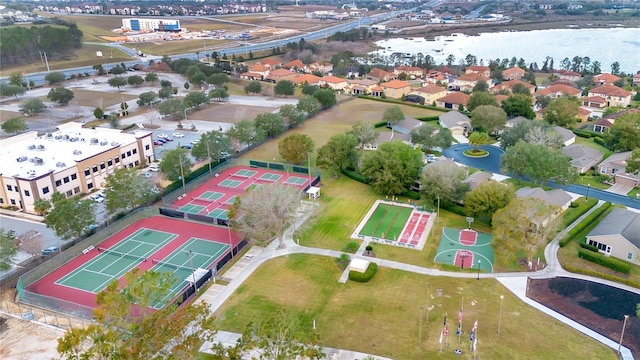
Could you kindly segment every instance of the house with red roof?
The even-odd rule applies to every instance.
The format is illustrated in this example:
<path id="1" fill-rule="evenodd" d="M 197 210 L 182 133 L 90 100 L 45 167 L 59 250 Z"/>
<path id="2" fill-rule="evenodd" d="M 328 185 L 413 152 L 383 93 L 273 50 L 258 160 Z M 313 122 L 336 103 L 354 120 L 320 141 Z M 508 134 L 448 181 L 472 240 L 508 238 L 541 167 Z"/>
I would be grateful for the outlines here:
<path id="1" fill-rule="evenodd" d="M 346 88 L 348 84 L 346 79 L 337 77 L 335 76 L 325 76 L 321 78 L 320 77 L 319 85 L 333 89 L 333 90 L 342 91 Z"/>
<path id="2" fill-rule="evenodd" d="M 613 106 L 626 107 L 630 105 L 631 99 L 631 92 L 618 87 L 614 85 L 604 84 L 593 88 L 588 91 L 588 96 L 599 96 L 603 98 L 607 101 L 607 106 Z"/>
<path id="3" fill-rule="evenodd" d="M 282 66 L 282 67 L 286 69 L 297 71 L 306 72 L 307 67 L 301 60 L 297 59 L 294 60 L 286 63 Z"/>
<path id="4" fill-rule="evenodd" d="M 346 92 L 355 95 L 363 95 L 370 94 L 373 88 L 377 86 L 377 81 L 372 80 L 368 79 L 351 79 L 347 81 Z"/>
<path id="5" fill-rule="evenodd" d="M 575 82 L 581 79 L 581 74 L 576 72 L 568 71 L 570 70 L 558 69 L 560 70 L 555 70 L 552 74 L 556 76 L 560 79 L 564 79 L 570 81 Z"/>
<path id="6" fill-rule="evenodd" d="M 447 95 L 447 89 L 443 87 L 436 85 L 430 84 L 423 87 L 411 91 L 411 94 L 414 94 L 420 96 L 424 99 L 426 105 L 430 105 L 439 99 Z"/>
<path id="7" fill-rule="evenodd" d="M 257 61 L 255 64 L 257 65 L 261 65 L 271 70 L 271 69 L 275 69 L 282 66 L 282 62 L 273 58 L 265 58 L 267 59 L 262 59 Z"/>
<path id="8" fill-rule="evenodd" d="M 266 78 L 270 71 L 270 68 L 267 67 L 259 64 L 254 64 L 248 68 L 248 72 L 250 73 L 259 74 L 263 77 L 261 78 Z"/>
<path id="9" fill-rule="evenodd" d="M 474 66 L 468 66 L 465 70 L 465 74 L 476 74 L 484 76 L 486 78 L 490 78 L 490 71 L 491 73 L 490 67 L 473 65 Z"/>
<path id="10" fill-rule="evenodd" d="M 638 73 L 633 76 L 633 85 L 636 86 L 640 86 L 640 73 Z"/>
<path id="11" fill-rule="evenodd" d="M 412 85 L 407 82 L 395 79 L 397 80 L 391 80 L 391 81 L 380 84 L 380 86 L 384 92 L 385 96 L 392 98 L 397 98 L 398 99 L 412 91 Z"/>
<path id="12" fill-rule="evenodd" d="M 393 73 L 391 73 L 379 68 L 372 68 L 369 73 L 365 76 L 368 80 L 369 79 L 379 82 L 383 82 L 392 80 L 397 79 L 397 75 Z"/>
<path id="13" fill-rule="evenodd" d="M 582 97 L 582 90 L 563 84 L 555 84 L 542 89 L 537 90 L 534 95 L 537 96 L 548 96 L 554 99 L 561 96 L 569 96 Z"/>
<path id="14" fill-rule="evenodd" d="M 470 96 L 464 93 L 460 92 L 453 92 L 441 98 L 436 101 L 436 106 L 449 109 L 458 110 L 465 109 Z"/>
<path id="15" fill-rule="evenodd" d="M 262 74 L 258 73 L 248 72 L 244 72 L 239 75 L 240 79 L 247 80 L 262 80 L 264 79 Z"/>
<path id="16" fill-rule="evenodd" d="M 439 82 L 446 85 L 453 81 L 454 76 L 451 74 L 439 71 L 432 70 L 427 73 L 424 78 L 423 85 L 424 87 L 428 84 L 436 84 Z"/>
<path id="17" fill-rule="evenodd" d="M 304 85 L 306 84 L 319 86 L 322 79 L 323 78 L 310 74 L 302 74 L 304 75 L 299 75 L 290 80 L 297 85 Z"/>
<path id="18" fill-rule="evenodd" d="M 326 74 L 331 72 L 332 70 L 333 72 L 333 64 L 329 62 L 324 61 L 322 62 L 316 62 L 312 63 L 307 66 L 306 72 L 311 73 L 316 71 L 322 74 Z"/>
<path id="19" fill-rule="evenodd" d="M 286 69 L 280 68 L 281 69 L 276 69 L 270 72 L 265 78 L 265 79 L 270 81 L 276 83 L 283 80 L 287 80 L 292 81 L 295 77 L 299 75 L 298 73 Z"/>
<path id="20" fill-rule="evenodd" d="M 513 68 L 506 69 L 502 71 L 502 78 L 505 80 L 521 80 L 524 76 L 526 71 L 519 67 L 511 67 Z"/>
<path id="21" fill-rule="evenodd" d="M 594 81 L 595 83 L 600 85 L 605 84 L 609 84 L 613 85 L 616 81 L 620 80 L 621 78 L 615 75 L 608 73 L 603 73 L 598 75 L 594 76 Z"/>
<path id="22" fill-rule="evenodd" d="M 452 84 L 455 89 L 472 91 L 473 89 L 479 81 L 485 81 L 490 89 L 494 86 L 493 81 L 489 78 L 481 74 L 475 73 L 468 73 L 458 77 L 454 79 Z"/>
<path id="23" fill-rule="evenodd" d="M 491 88 L 491 92 L 495 94 L 504 90 L 511 92 L 512 92 L 513 87 L 517 84 L 519 84 L 527 88 L 532 94 L 535 90 L 537 86 L 521 81 L 522 80 L 517 80 L 513 79 L 515 80 L 510 80 L 506 81 L 494 86 L 495 87 Z"/>
<path id="24" fill-rule="evenodd" d="M 393 69 L 393 73 L 397 75 L 404 73 L 410 78 L 413 79 L 420 78 L 424 75 L 424 71 L 422 68 L 403 65 L 399 66 L 398 66 Z"/>

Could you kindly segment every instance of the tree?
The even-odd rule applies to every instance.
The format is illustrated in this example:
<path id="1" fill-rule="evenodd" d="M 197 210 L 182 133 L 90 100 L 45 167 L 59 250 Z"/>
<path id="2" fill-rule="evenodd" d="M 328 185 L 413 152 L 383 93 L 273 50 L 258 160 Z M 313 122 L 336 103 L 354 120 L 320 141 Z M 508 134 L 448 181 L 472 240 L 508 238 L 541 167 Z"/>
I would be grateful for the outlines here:
<path id="1" fill-rule="evenodd" d="M 18 86 L 22 87 L 23 81 L 23 76 L 21 72 L 19 71 L 15 71 L 11 73 L 10 74 L 8 79 L 10 85 Z"/>
<path id="2" fill-rule="evenodd" d="M 73 239 L 81 236 L 84 232 L 86 227 L 95 223 L 95 214 L 93 210 L 94 202 L 88 198 L 83 200 L 76 196 L 71 198 L 63 198 L 53 202 L 53 209 L 45 216 L 45 223 L 47 227 L 53 229 L 58 237 L 67 240 Z"/>
<path id="3" fill-rule="evenodd" d="M 534 183 L 540 186 L 544 185 L 548 181 L 553 180 L 558 184 L 566 184 L 575 180 L 577 173 L 570 164 L 571 158 L 563 154 L 561 150 L 550 148 L 544 145 L 540 145 L 530 144 L 524 141 L 520 141 L 513 146 L 509 147 L 501 158 L 501 167 L 503 171 L 519 178 L 525 177 Z"/>
<path id="4" fill-rule="evenodd" d="M 387 122 L 387 126 L 390 127 L 397 124 L 402 120 L 404 120 L 405 117 L 401 109 L 398 105 L 393 105 L 393 106 L 386 108 L 384 112 L 382 120 Z"/>
<path id="5" fill-rule="evenodd" d="M 306 84 L 302 86 L 302 94 L 307 95 L 312 95 L 321 88 L 317 87 L 319 86 Z"/>
<path id="6" fill-rule="evenodd" d="M 229 77 L 227 74 L 223 73 L 214 73 L 209 76 L 207 80 L 208 82 L 209 83 L 217 86 L 221 86 L 225 83 L 229 81 Z"/>
<path id="7" fill-rule="evenodd" d="M 132 86 L 136 87 L 142 85 L 145 81 L 143 77 L 138 75 L 132 75 L 127 78 L 127 83 Z"/>
<path id="8" fill-rule="evenodd" d="M 18 251 L 18 247 L 16 244 L 15 233 L 12 231 L 8 231 L 3 228 L 0 228 L 0 271 L 5 271 L 11 269 L 13 262 L 13 258 Z"/>
<path id="9" fill-rule="evenodd" d="M 43 216 L 47 215 L 50 210 L 51 210 L 52 206 L 51 201 L 47 199 L 41 198 L 38 199 L 34 201 L 34 210 L 38 215 Z"/>
<path id="10" fill-rule="evenodd" d="M 151 72 L 146 74 L 144 80 L 149 83 L 157 82 L 158 81 L 158 77 L 156 73 Z"/>
<path id="11" fill-rule="evenodd" d="M 305 118 L 304 113 L 299 109 L 295 105 L 287 104 L 280 107 L 279 112 L 280 116 L 284 119 L 288 128 L 293 128 L 298 126 L 304 122 Z"/>
<path id="12" fill-rule="evenodd" d="M 349 132 L 355 136 L 358 139 L 358 143 L 362 149 L 364 155 L 365 144 L 372 144 L 377 139 L 378 135 L 373 124 L 371 122 L 364 120 L 360 120 L 354 124 Z"/>
<path id="13" fill-rule="evenodd" d="M 56 87 L 58 88 L 53 88 L 48 92 L 47 98 L 52 101 L 59 103 L 61 105 L 66 105 L 73 99 L 75 95 L 72 91 L 62 87 Z"/>
<path id="14" fill-rule="evenodd" d="M 630 155 L 626 160 L 627 164 L 626 168 L 626 172 L 631 173 L 638 173 L 640 170 L 640 148 L 637 148 L 632 151 Z"/>
<path id="15" fill-rule="evenodd" d="M 311 117 L 318 113 L 320 109 L 321 104 L 314 96 L 308 95 L 302 95 L 299 99 L 296 107 L 305 113 L 307 117 Z"/>
<path id="16" fill-rule="evenodd" d="M 157 103 L 158 99 L 158 94 L 152 91 L 140 93 L 138 101 L 137 99 L 137 103 L 138 107 L 151 106 Z"/>
<path id="17" fill-rule="evenodd" d="M 42 235 L 38 231 L 32 230 L 28 230 L 17 237 L 20 243 L 20 249 L 26 252 L 34 257 L 42 255 L 40 254 L 44 246 L 44 239 Z"/>
<path id="18" fill-rule="evenodd" d="M 103 109 L 100 107 L 96 107 L 93 112 L 94 117 L 97 119 L 103 119 L 104 113 Z"/>
<path id="19" fill-rule="evenodd" d="M 209 98 L 207 96 L 204 92 L 196 91 L 192 92 L 191 92 L 185 96 L 184 101 L 187 104 L 191 105 L 192 107 L 199 108 L 201 105 L 206 104 L 209 102 Z"/>
<path id="20" fill-rule="evenodd" d="M 108 78 L 108 83 L 111 87 L 118 88 L 119 92 L 123 86 L 127 85 L 127 80 L 124 78 L 116 76 L 109 79 Z"/>
<path id="21" fill-rule="evenodd" d="M 191 154 L 198 160 L 211 159 L 219 163 L 221 159 L 221 154 L 231 152 L 232 148 L 230 138 L 225 134 L 216 130 L 210 131 L 202 134 L 199 142 L 192 147 Z"/>
<path id="22" fill-rule="evenodd" d="M 48 85 L 52 85 L 64 82 L 66 78 L 65 74 L 61 72 L 51 72 L 46 75 L 45 75 L 44 79 L 50 84 Z"/>
<path id="23" fill-rule="evenodd" d="M 464 195 L 468 190 L 470 186 L 465 180 L 467 177 L 467 172 L 464 168 L 457 166 L 453 161 L 438 161 L 425 166 L 421 175 L 421 192 L 429 198 L 435 201 L 442 201 L 448 203 L 454 202 L 462 199 Z"/>
<path id="24" fill-rule="evenodd" d="M 616 118 L 614 123 L 604 137 L 608 148 L 616 152 L 629 151 L 640 148 L 640 113 L 627 113 Z"/>
<path id="25" fill-rule="evenodd" d="M 299 358 L 310 359 L 321 359 L 325 357 L 321 350 L 317 345 L 318 336 L 315 333 L 308 325 L 304 327 L 299 318 L 285 311 L 280 311 L 260 323 L 251 322 L 247 325 L 242 337 L 239 341 L 241 345 L 242 351 L 246 353 L 250 352 L 260 354 L 260 359 L 295 359 Z"/>
<path id="26" fill-rule="evenodd" d="M 10 134 L 15 134 L 26 131 L 28 129 L 28 125 L 24 119 L 20 117 L 12 117 L 3 122 L 0 126 L 3 131 Z"/>
<path id="27" fill-rule="evenodd" d="M 161 87 L 161 88 L 158 92 L 158 97 L 162 99 L 167 99 L 176 94 L 177 92 L 177 88 L 174 88 L 170 86 L 166 86 L 168 87 Z"/>
<path id="28" fill-rule="evenodd" d="M 44 111 L 46 107 L 42 100 L 38 98 L 29 98 L 20 103 L 19 111 L 28 116 L 38 114 Z"/>
<path id="29" fill-rule="evenodd" d="M 274 237 L 278 238 L 280 248 L 284 248 L 284 232 L 294 222 L 296 209 L 300 206 L 301 193 L 297 188 L 274 182 L 252 190 L 241 195 L 233 207 L 231 219 L 234 229 L 250 240 L 262 246 L 267 245 Z"/>
<path id="30" fill-rule="evenodd" d="M 564 146 L 564 142 L 562 136 L 551 127 L 549 126 L 544 126 L 538 125 L 541 123 L 534 123 L 524 137 L 524 141 L 536 145 L 543 145 L 551 148 L 560 149 Z"/>
<path id="31" fill-rule="evenodd" d="M 470 134 L 469 139 L 469 144 L 475 148 L 476 149 L 481 145 L 485 144 L 489 141 L 490 137 L 484 132 L 474 132 Z"/>
<path id="32" fill-rule="evenodd" d="M 519 252 L 523 251 L 529 263 L 531 263 L 539 247 L 546 245 L 551 235 L 555 233 L 557 228 L 557 218 L 552 218 L 556 211 L 556 207 L 548 205 L 541 200 L 533 198 L 522 198 L 516 197 L 505 207 L 496 211 L 492 219 L 494 242 L 493 247 L 502 257 L 504 262 L 506 262 Z"/>
<path id="33" fill-rule="evenodd" d="M 535 113 L 532 107 L 533 103 L 531 97 L 521 94 L 514 94 L 505 99 L 502 103 L 502 107 L 509 117 L 523 116 L 529 119 L 533 119 L 535 117 Z"/>
<path id="34" fill-rule="evenodd" d="M 184 119 L 185 117 L 186 105 L 181 99 L 171 98 L 159 104 L 157 108 L 158 112 L 162 115 L 169 115 L 173 117 L 178 120 Z"/>
<path id="35" fill-rule="evenodd" d="M 203 340 L 212 342 L 216 330 L 213 315 L 208 305 L 204 303 L 183 305 L 180 309 L 174 304 L 150 311 L 150 307 L 167 297 L 176 280 L 173 273 L 167 272 L 146 271 L 142 273 L 139 269 L 134 269 L 125 275 L 126 288 L 121 286 L 118 281 L 113 281 L 102 291 L 96 297 L 97 306 L 94 311 L 94 320 L 88 325 L 81 328 L 72 328 L 66 332 L 64 336 L 58 339 L 58 352 L 61 358 L 66 360 L 85 359 L 163 359 L 173 358 L 178 359 L 195 358 Z"/>
<path id="36" fill-rule="evenodd" d="M 241 144 L 245 144 L 251 146 L 261 142 L 265 138 L 265 134 L 263 129 L 255 126 L 254 122 L 250 120 L 245 119 L 240 121 L 227 131 L 227 135 L 238 143 Z"/>
<path id="37" fill-rule="evenodd" d="M 560 126 L 568 126 L 576 122 L 576 118 L 580 107 L 580 100 L 574 97 L 561 96 L 553 100 L 545 109 L 544 118 L 548 123 Z"/>
<path id="38" fill-rule="evenodd" d="M 209 92 L 209 97 L 214 100 L 220 102 L 224 100 L 225 99 L 229 98 L 229 95 L 227 91 L 223 88 L 218 88 L 214 90 Z"/>
<path id="39" fill-rule="evenodd" d="M 478 80 L 474 86 L 472 90 L 473 93 L 478 92 L 488 92 L 489 88 L 489 87 L 486 81 L 482 80 Z"/>
<path id="40" fill-rule="evenodd" d="M 536 97 L 536 104 L 541 108 L 545 108 L 554 100 L 549 96 L 545 95 L 541 95 Z"/>
<path id="41" fill-rule="evenodd" d="M 182 180 L 184 176 L 186 178 L 191 172 L 192 163 L 188 155 L 188 150 L 183 148 L 176 148 L 166 152 L 159 166 L 161 171 L 166 175 L 169 180 L 173 181 Z"/>
<path id="42" fill-rule="evenodd" d="M 370 183 L 376 192 L 380 194 L 398 195 L 403 194 L 412 186 L 419 176 L 422 165 L 421 153 L 410 146 L 400 141 L 384 142 L 376 148 L 378 150 L 369 152 L 363 155 L 361 159 L 360 172 Z"/>
<path id="43" fill-rule="evenodd" d="M 453 137 L 449 129 L 445 128 L 440 128 L 436 134 L 435 137 L 436 142 L 436 146 L 437 146 L 443 149 L 451 147 L 452 144 L 455 139 Z"/>
<path id="44" fill-rule="evenodd" d="M 505 207 L 515 198 L 515 188 L 511 185 L 489 180 L 481 183 L 474 189 L 467 193 L 464 200 L 464 206 L 467 215 L 472 217 L 487 216 L 491 219 L 493 215 L 496 211 Z"/>
<path id="45" fill-rule="evenodd" d="M 309 136 L 302 134 L 292 134 L 287 136 L 279 142 L 278 147 L 280 156 L 289 163 L 296 164 L 300 164 L 307 159 L 307 157 L 314 149 L 314 145 L 313 141 Z"/>
<path id="46" fill-rule="evenodd" d="M 528 96 L 531 96 L 531 92 L 528 87 L 527 88 L 524 84 L 518 83 L 512 87 L 511 92 L 514 94 L 520 94 Z"/>
<path id="47" fill-rule="evenodd" d="M 617 75 L 620 74 L 620 66 L 619 62 L 615 61 L 617 62 L 612 63 L 611 66 L 611 72 L 613 75 Z"/>
<path id="48" fill-rule="evenodd" d="M 295 84 L 292 82 L 288 80 L 283 80 L 281 81 L 280 81 L 275 85 L 274 90 L 275 95 L 288 96 L 293 95 L 295 90 Z"/>
<path id="49" fill-rule="evenodd" d="M 262 90 L 262 86 L 260 82 L 256 81 L 252 81 L 244 87 L 244 92 L 247 94 L 251 94 L 249 93 L 255 94 L 260 93 Z"/>
<path id="50" fill-rule="evenodd" d="M 326 144 L 318 149 L 318 154 L 316 160 L 317 166 L 323 169 L 332 170 L 334 174 L 334 178 L 338 176 L 339 172 L 355 165 L 357 160 L 357 155 L 355 149 L 358 143 L 358 139 L 352 134 L 346 133 L 343 133 L 332 136 Z"/>
<path id="51" fill-rule="evenodd" d="M 317 91 L 312 95 L 312 96 L 316 98 L 320 104 L 322 108 L 323 109 L 327 109 L 334 106 L 337 102 L 335 94 L 332 89 L 321 89 Z"/>
<path id="52" fill-rule="evenodd" d="M 17 98 L 17 97 L 26 93 L 26 89 L 21 86 L 17 85 L 12 85 L 0 84 L 0 95 L 8 97 L 14 96 L 13 97 Z"/>
<path id="53" fill-rule="evenodd" d="M 492 105 L 480 105 L 471 112 L 471 124 L 474 129 L 480 129 L 485 131 L 488 133 L 492 133 L 501 128 L 506 124 L 507 116 L 506 112 L 500 107 Z"/>
<path id="54" fill-rule="evenodd" d="M 110 69 L 110 73 L 117 76 L 121 75 L 127 72 L 126 66 L 121 66 L 117 65 Z"/>
<path id="55" fill-rule="evenodd" d="M 145 204 L 155 195 L 153 185 L 143 177 L 138 174 L 138 169 L 125 167 L 117 169 L 105 179 L 106 184 L 104 190 L 106 205 L 106 209 L 109 214 L 116 214 L 120 212 L 127 212 L 135 208 Z"/>
<path id="56" fill-rule="evenodd" d="M 113 111 L 108 115 L 107 120 L 108 122 L 111 127 L 111 128 L 116 129 L 120 126 L 120 118 L 117 112 Z"/>
<path id="57" fill-rule="evenodd" d="M 475 92 L 471 94 L 466 106 L 469 111 L 473 111 L 476 108 L 481 105 L 489 105 L 498 106 L 498 104 L 495 95 L 488 92 Z"/>
<path id="58" fill-rule="evenodd" d="M 263 114 L 258 114 L 254 120 L 254 126 L 264 132 L 265 136 L 269 137 L 273 137 L 277 136 L 281 134 L 285 131 L 285 126 L 284 121 L 282 117 L 279 113 L 261 113 Z"/>

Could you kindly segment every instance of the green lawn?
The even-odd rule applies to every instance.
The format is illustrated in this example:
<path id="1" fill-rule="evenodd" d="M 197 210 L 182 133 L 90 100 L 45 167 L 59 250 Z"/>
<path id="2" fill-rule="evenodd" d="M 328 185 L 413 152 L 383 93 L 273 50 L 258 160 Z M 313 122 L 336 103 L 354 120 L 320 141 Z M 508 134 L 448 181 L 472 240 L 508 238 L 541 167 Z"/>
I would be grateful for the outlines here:
<path id="1" fill-rule="evenodd" d="M 467 335 L 474 320 L 478 321 L 478 357 L 488 359 L 616 359 L 613 351 L 523 303 L 495 280 L 458 279 L 427 276 L 380 267 L 373 280 L 366 284 L 351 282 L 341 284 L 337 282 L 341 272 L 333 258 L 298 254 L 273 259 L 260 267 L 230 298 L 216 313 L 221 330 L 242 332 L 248 322 L 265 318 L 279 309 L 285 309 L 301 318 L 309 332 L 314 319 L 321 345 L 358 351 L 402 360 L 439 358 L 444 359 L 470 359 L 468 335 L 463 336 L 461 345 L 457 345 L 455 334 L 456 315 L 464 296 L 463 330 Z M 446 313 L 450 331 L 450 346 L 440 353 L 438 339 Z M 425 305 L 431 307 L 428 318 L 425 310 L 422 325 L 422 344 L 419 343 L 420 307 Z M 499 295 L 504 295 L 501 323 L 501 336 L 497 335 L 500 302 Z M 452 353 L 455 348 L 462 348 L 465 354 L 459 358 Z M 442 297 L 436 296 L 436 289 L 442 289 Z M 427 285 L 431 297 L 427 299 Z"/>

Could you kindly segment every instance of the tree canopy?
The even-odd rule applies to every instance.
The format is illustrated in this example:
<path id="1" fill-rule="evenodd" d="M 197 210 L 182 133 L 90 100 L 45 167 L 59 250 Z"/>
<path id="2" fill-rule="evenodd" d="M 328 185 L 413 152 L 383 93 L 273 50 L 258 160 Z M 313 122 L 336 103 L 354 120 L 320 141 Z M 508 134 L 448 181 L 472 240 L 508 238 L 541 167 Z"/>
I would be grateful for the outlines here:
<path id="1" fill-rule="evenodd" d="M 274 87 L 274 91 L 275 95 L 285 96 L 289 96 L 294 94 L 295 88 L 295 84 L 292 82 L 288 80 L 282 80 L 277 83 Z"/>
<path id="2" fill-rule="evenodd" d="M 545 109 L 544 118 L 548 123 L 560 126 L 568 126 L 576 122 L 576 118 L 580 107 L 580 100 L 574 97 L 561 96 L 553 100 Z"/>
<path id="3" fill-rule="evenodd" d="M 471 125 L 476 129 L 482 130 L 488 133 L 492 133 L 501 128 L 506 124 L 507 116 L 506 112 L 498 106 L 490 105 L 479 105 L 471 113 Z"/>
<path id="4" fill-rule="evenodd" d="M 19 117 L 13 117 L 4 121 L 0 126 L 3 131 L 10 134 L 23 132 L 27 130 L 28 126 L 26 122 L 23 118 Z"/>
<path id="5" fill-rule="evenodd" d="M 382 120 L 387 122 L 388 126 L 392 126 L 397 124 L 402 120 L 405 118 L 405 117 L 399 105 L 394 105 L 385 109 Z"/>
<path id="6" fill-rule="evenodd" d="M 321 105 L 317 98 L 311 95 L 303 95 L 298 99 L 297 108 L 307 114 L 307 118 L 313 116 L 319 112 Z"/>
<path id="7" fill-rule="evenodd" d="M 17 97 L 26 93 L 26 89 L 20 85 L 4 84 L 0 84 L 0 95 L 9 97 L 13 97 L 17 98 Z"/>
<path id="8" fill-rule="evenodd" d="M 284 121 L 282 117 L 279 113 L 263 113 L 257 115 L 254 121 L 254 126 L 257 128 L 262 130 L 267 137 L 273 137 L 277 136 L 281 134 L 285 131 L 285 126 Z"/>
<path id="9" fill-rule="evenodd" d="M 280 107 L 279 112 L 280 116 L 284 119 L 287 126 L 290 129 L 298 126 L 304 122 L 305 118 L 305 114 L 300 109 L 293 105 L 289 104 L 285 104 Z"/>
<path id="10" fill-rule="evenodd" d="M 87 199 L 82 200 L 77 196 L 70 198 L 65 198 L 63 194 L 59 194 L 62 195 L 57 197 L 52 196 L 53 208 L 45 218 L 45 223 L 47 227 L 53 229 L 58 237 L 67 240 L 73 239 L 79 237 L 85 232 L 85 228 L 95 223 L 94 203 L 93 200 Z"/>
<path id="11" fill-rule="evenodd" d="M 314 142 L 310 137 L 304 134 L 299 134 L 295 133 L 287 136 L 279 142 L 278 147 L 280 156 L 289 163 L 296 164 L 300 164 L 307 159 L 307 157 L 314 149 Z"/>
<path id="12" fill-rule="evenodd" d="M 525 177 L 534 183 L 541 186 L 552 179 L 558 184 L 565 184 L 570 183 L 576 179 L 577 173 L 570 163 L 571 159 L 567 156 L 563 154 L 561 150 L 550 148 L 544 145 L 537 145 L 528 143 L 524 141 L 520 141 L 515 145 L 508 148 L 501 159 L 501 168 L 507 173 L 519 178 Z"/>
<path id="13" fill-rule="evenodd" d="M 535 119 L 535 113 L 533 110 L 533 102 L 531 97 L 523 94 L 512 94 L 506 99 L 502 103 L 502 107 L 509 117 L 523 116 L 529 119 Z"/>
<path id="14" fill-rule="evenodd" d="M 424 167 L 421 176 L 421 192 L 429 198 L 435 201 L 439 200 L 443 202 L 451 203 L 463 199 L 464 195 L 469 189 L 469 184 L 464 181 L 467 177 L 467 170 L 458 166 L 452 161 L 437 161 Z"/>
<path id="15" fill-rule="evenodd" d="M 608 148 L 616 152 L 628 151 L 640 148 L 640 113 L 630 113 L 624 114 L 616 118 L 614 123 L 604 137 Z"/>
<path id="16" fill-rule="evenodd" d="M 5 228 L 0 228 L 0 271 L 4 271 L 9 270 L 12 266 L 13 262 L 13 258 L 18 251 L 18 247 L 16 244 L 16 237 L 14 232 L 3 229 Z"/>
<path id="17" fill-rule="evenodd" d="M 47 96 L 49 100 L 59 103 L 61 105 L 66 105 L 74 98 L 75 94 L 70 90 L 63 87 L 59 87 L 55 88 L 52 88 L 49 92 Z"/>
<path id="18" fill-rule="evenodd" d="M 188 155 L 188 150 L 181 148 L 175 148 L 166 152 L 159 166 L 161 171 L 166 175 L 169 180 L 174 181 L 180 180 L 183 177 L 187 177 L 191 172 L 192 163 Z"/>
<path id="19" fill-rule="evenodd" d="M 262 128 L 255 126 L 254 121 L 245 119 L 240 121 L 227 131 L 227 136 L 234 140 L 239 144 L 244 144 L 252 146 L 261 142 L 266 137 L 265 132 Z"/>
<path id="20" fill-rule="evenodd" d="M 256 81 L 252 81 L 244 87 L 244 92 L 247 94 L 253 93 L 254 94 L 260 93 L 262 90 L 262 85 L 260 82 Z"/>
<path id="21" fill-rule="evenodd" d="M 506 128 L 500 137 L 502 150 L 514 145 L 521 140 L 534 144 L 541 145 L 546 145 L 555 148 L 561 148 L 564 144 L 562 138 L 548 123 L 537 121 L 525 121 L 516 123 L 512 128 Z"/>
<path id="22" fill-rule="evenodd" d="M 111 214 L 115 214 L 119 212 L 125 212 L 133 209 L 146 203 L 155 195 L 153 185 L 139 174 L 137 168 L 131 168 L 126 167 L 117 169 L 105 179 L 106 184 L 104 188 L 104 192 L 106 200 L 106 210 Z"/>
<path id="23" fill-rule="evenodd" d="M 137 99 L 137 105 L 140 107 L 147 106 L 151 106 L 158 102 L 158 94 L 152 91 L 140 93 L 138 101 Z"/>
<path id="24" fill-rule="evenodd" d="M 417 151 L 411 146 L 400 141 L 384 142 L 378 146 L 376 150 L 365 153 L 362 157 L 360 167 L 360 172 L 370 183 L 378 194 L 398 195 L 403 194 L 410 189 L 410 188 L 418 178 L 422 164 L 421 152 Z"/>
<path id="25" fill-rule="evenodd" d="M 498 104 L 495 95 L 488 92 L 473 92 L 470 97 L 468 101 L 466 106 L 469 111 L 473 111 L 476 108 L 481 105 L 489 105 L 498 106 Z"/>
<path id="26" fill-rule="evenodd" d="M 347 133 L 343 133 L 332 136 L 326 144 L 318 149 L 318 153 L 316 163 L 320 168 L 333 171 L 334 176 L 338 176 L 339 172 L 355 165 L 357 160 L 357 154 L 355 149 L 358 143 L 358 139 L 353 134 Z"/>
<path id="27" fill-rule="evenodd" d="M 46 75 L 45 75 L 44 79 L 50 84 L 48 85 L 52 85 L 64 82 L 66 79 L 65 73 L 61 72 L 51 72 Z"/>
<path id="28" fill-rule="evenodd" d="M 627 163 L 626 172 L 633 173 L 638 173 L 640 170 L 640 148 L 637 148 L 632 151 L 629 157 L 629 158 L 626 159 Z"/>
<path id="29" fill-rule="evenodd" d="M 43 101 L 38 98 L 32 98 L 24 100 L 20 103 L 19 110 L 24 114 L 28 116 L 38 114 L 44 112 L 46 106 Z"/>
<path id="30" fill-rule="evenodd" d="M 349 133 L 354 135 L 358 139 L 358 143 L 361 147 L 364 154 L 364 149 L 366 144 L 372 144 L 377 139 L 378 135 L 374 127 L 373 123 L 365 120 L 360 120 L 353 125 Z"/>
<path id="31" fill-rule="evenodd" d="M 186 106 L 183 100 L 175 98 L 171 98 L 164 101 L 160 103 L 157 107 L 158 112 L 162 115 L 168 115 L 178 120 L 184 119 L 185 117 Z"/>
<path id="32" fill-rule="evenodd" d="M 326 109 L 332 107 L 337 104 L 337 100 L 335 94 L 332 89 L 321 89 L 317 91 L 312 95 L 312 96 L 316 98 L 320 104 L 323 109 Z"/>
<path id="33" fill-rule="evenodd" d="M 111 78 L 107 81 L 110 86 L 119 89 L 117 90 L 121 90 L 121 88 L 127 85 L 127 80 L 124 78 L 117 76 Z"/>
<path id="34" fill-rule="evenodd" d="M 468 192 L 465 197 L 464 203 L 466 214 L 473 217 L 487 216 L 491 219 L 493 215 L 496 211 L 505 207 L 515 198 L 515 190 L 513 185 L 489 180 L 481 183 L 474 189 Z"/>
<path id="35" fill-rule="evenodd" d="M 186 95 L 184 99 L 185 104 L 189 106 L 190 107 L 199 108 L 201 105 L 206 104 L 209 102 L 209 98 L 204 92 L 198 91 L 193 91 Z"/>
<path id="36" fill-rule="evenodd" d="M 198 160 L 203 160 L 209 158 L 218 162 L 220 162 L 222 153 L 230 153 L 232 150 L 231 141 L 227 135 L 217 130 L 212 130 L 202 134 L 199 142 L 192 147 L 191 154 Z"/>

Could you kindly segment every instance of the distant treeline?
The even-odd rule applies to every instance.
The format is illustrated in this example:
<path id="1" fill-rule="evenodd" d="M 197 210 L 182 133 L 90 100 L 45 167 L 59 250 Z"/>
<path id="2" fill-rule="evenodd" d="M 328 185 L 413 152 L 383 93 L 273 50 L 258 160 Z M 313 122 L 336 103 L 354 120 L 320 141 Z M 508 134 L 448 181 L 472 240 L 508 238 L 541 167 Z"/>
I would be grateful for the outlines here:
<path id="1" fill-rule="evenodd" d="M 82 41 L 83 33 L 77 27 L 76 23 L 70 23 L 54 19 L 53 23 L 61 26 L 33 26 L 29 28 L 17 26 L 5 27 L 0 32 L 0 63 L 5 66 L 19 64 L 29 64 L 37 61 L 41 61 L 44 52 L 49 60 L 58 60 L 63 58 L 72 54 L 74 50 L 82 47 Z"/>

